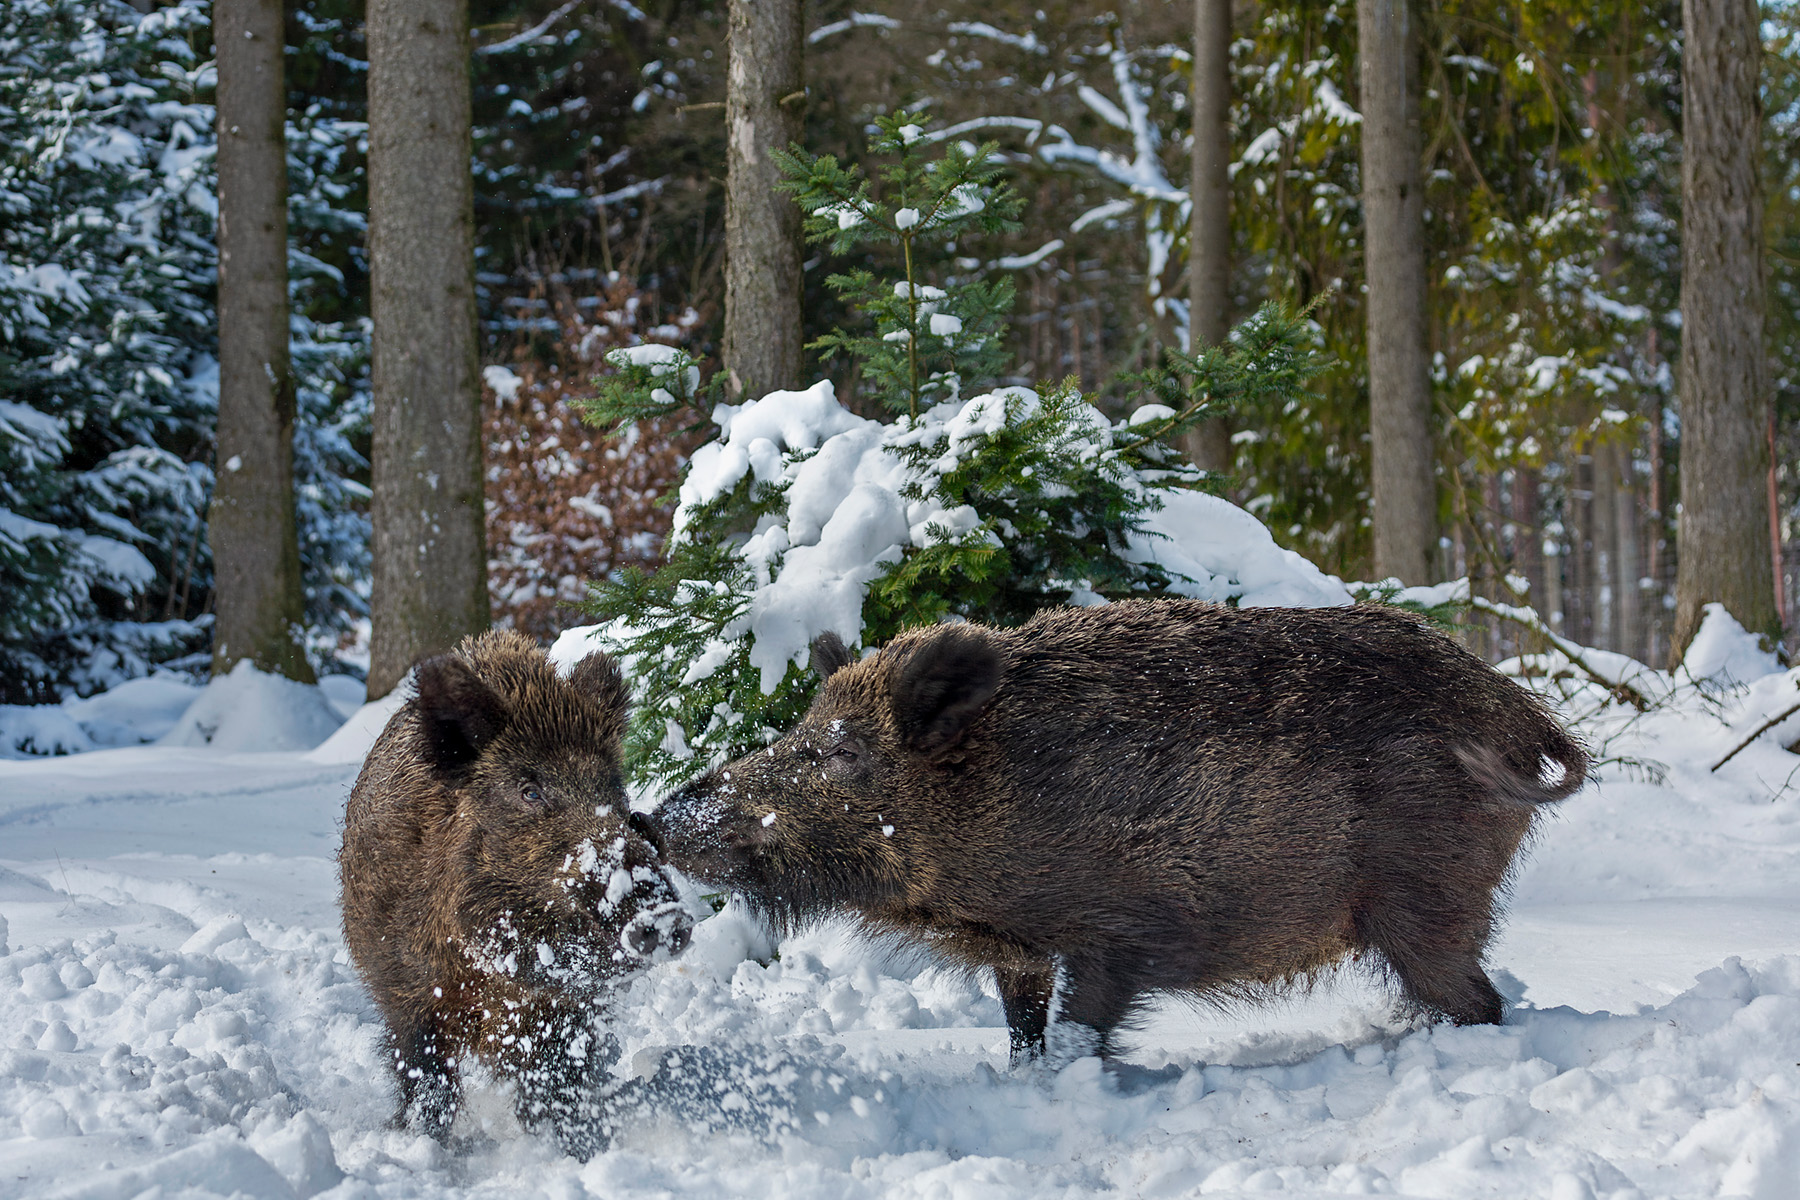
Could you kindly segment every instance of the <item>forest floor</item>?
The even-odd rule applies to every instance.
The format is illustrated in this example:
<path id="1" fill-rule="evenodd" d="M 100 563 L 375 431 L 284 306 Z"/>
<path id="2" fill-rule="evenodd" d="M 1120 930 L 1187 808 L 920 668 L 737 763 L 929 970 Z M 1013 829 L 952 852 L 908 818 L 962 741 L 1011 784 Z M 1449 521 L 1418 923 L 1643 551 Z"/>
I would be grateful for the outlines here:
<path id="1" fill-rule="evenodd" d="M 702 925 L 692 952 L 641 976 L 618 1006 L 623 1070 L 647 1073 L 682 1048 L 715 1071 L 717 1089 L 629 1121 L 611 1149 L 582 1164 L 516 1125 L 497 1087 L 474 1087 L 455 1151 L 393 1127 L 377 1020 L 340 939 L 334 861 L 344 800 L 383 709 L 367 709 L 317 751 L 249 752 L 157 744 L 0 764 L 0 1196 L 245 1196 L 1018 1197 L 1237 1195 L 1604 1198 L 1796 1195 L 1800 1166 L 1800 760 L 1780 747 L 1800 733 L 1800 717 L 1768 733 L 1715 773 L 1710 765 L 1794 698 L 1800 675 L 1765 664 L 1732 683 L 1684 686 L 1646 716 L 1615 705 L 1593 714 L 1597 689 L 1579 689 L 1566 709 L 1604 758 L 1595 780 L 1541 823 L 1489 964 L 1514 1007 L 1503 1027 L 1425 1027 L 1397 1018 L 1378 978 L 1350 967 L 1309 995 L 1275 1006 L 1218 1011 L 1160 1002 L 1116 1067 L 1085 1058 L 1060 1071 L 1007 1069 L 1004 1021 L 990 986 L 865 943 L 829 924 L 789 939 L 765 966 L 759 931 L 732 909 Z"/>

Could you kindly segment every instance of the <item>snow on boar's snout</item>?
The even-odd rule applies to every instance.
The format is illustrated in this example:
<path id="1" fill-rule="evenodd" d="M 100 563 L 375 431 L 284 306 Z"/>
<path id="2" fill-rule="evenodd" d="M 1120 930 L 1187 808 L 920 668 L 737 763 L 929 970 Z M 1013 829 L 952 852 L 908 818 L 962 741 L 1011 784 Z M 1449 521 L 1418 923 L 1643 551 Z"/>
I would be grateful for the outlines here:
<path id="1" fill-rule="evenodd" d="M 1173 990 L 1215 999 L 1254 997 L 1372 951 L 1414 1008 L 1464 1023 L 1500 1021 L 1503 1005 L 1482 967 L 1499 893 L 1539 808 L 1578 789 L 1588 759 L 1533 697 L 1418 619 L 1385 607 L 1236 610 L 1195 601 L 1135 601 L 1042 614 L 1015 630 L 953 624 L 910 632 L 858 662 L 829 634 L 813 646 L 822 686 L 807 716 L 772 746 L 720 767 L 668 797 L 651 816 L 670 862 L 743 895 L 783 925 L 837 910 L 858 914 L 871 929 L 907 935 L 956 963 L 995 970 L 1017 1056 L 1109 1052 L 1113 1033 L 1150 991 Z"/>
<path id="2" fill-rule="evenodd" d="M 461 1102 L 456 1060 L 470 1054 L 515 1084 L 519 1115 L 528 1127 L 550 1125 L 570 1152 L 588 1154 L 599 1145 L 598 1085 L 606 1034 L 595 1022 L 614 990 L 631 973 L 685 949 L 693 924 L 646 824 L 627 808 L 620 758 L 628 695 L 615 665 L 603 654 L 590 655 L 565 680 L 527 638 L 491 632 L 418 666 L 416 695 L 399 710 L 374 745 L 348 803 L 340 865 L 345 934 L 349 949 L 386 1022 L 400 1102 L 399 1118 L 443 1139 Z"/>

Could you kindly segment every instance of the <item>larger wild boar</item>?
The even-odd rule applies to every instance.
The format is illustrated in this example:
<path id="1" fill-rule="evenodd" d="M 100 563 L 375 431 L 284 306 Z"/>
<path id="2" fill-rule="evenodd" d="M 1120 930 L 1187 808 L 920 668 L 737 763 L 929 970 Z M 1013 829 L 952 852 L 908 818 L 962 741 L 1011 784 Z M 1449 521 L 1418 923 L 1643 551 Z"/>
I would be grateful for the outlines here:
<path id="1" fill-rule="evenodd" d="M 1462 1023 L 1499 1022 L 1503 1003 L 1482 968 L 1499 890 L 1540 806 L 1581 786 L 1587 756 L 1530 695 L 1415 618 L 1384 607 L 1237 610 L 1193 601 L 1139 601 L 1045 613 L 1013 631 L 952 624 L 908 633 L 856 663 L 833 636 L 814 644 L 814 664 L 825 681 L 807 717 L 774 745 L 715 770 L 669 797 L 652 816 L 672 863 L 744 895 L 782 924 L 846 909 L 877 930 L 905 934 L 963 965 L 995 969 L 1017 1058 L 1042 1052 L 1054 989 L 1058 1012 L 1049 1043 L 1056 1057 L 1111 1050 L 1113 1034 L 1147 992 L 1168 989 L 1208 997 L 1254 996 L 1365 951 L 1377 952 L 1411 1005 Z"/>
<path id="2" fill-rule="evenodd" d="M 348 802 L 340 861 L 344 930 L 348 947 L 385 1020 L 399 1097 L 398 1120 L 445 1139 L 460 1104 L 459 1058 L 477 1057 L 515 1087 L 517 1112 L 526 1127 L 551 1126 L 566 1150 L 585 1157 L 600 1145 L 599 1072 L 603 1056 L 596 1016 L 621 977 L 685 946 L 692 923 L 622 789 L 620 753 L 628 696 L 615 664 L 603 654 L 589 655 L 564 680 L 530 640 L 515 633 L 492 633 L 465 640 L 455 653 L 426 660 L 417 669 L 417 694 L 397 712 L 373 747 Z"/>

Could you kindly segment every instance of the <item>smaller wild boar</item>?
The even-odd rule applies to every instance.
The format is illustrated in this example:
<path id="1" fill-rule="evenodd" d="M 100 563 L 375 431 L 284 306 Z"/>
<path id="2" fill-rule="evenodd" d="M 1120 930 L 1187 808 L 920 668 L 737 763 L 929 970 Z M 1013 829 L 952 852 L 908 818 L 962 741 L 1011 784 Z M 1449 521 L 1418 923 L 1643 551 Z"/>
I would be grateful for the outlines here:
<path id="1" fill-rule="evenodd" d="M 416 669 L 417 694 L 396 713 L 372 749 L 348 802 L 339 863 L 344 929 L 349 951 L 384 1017 L 400 1101 L 395 1121 L 446 1140 L 460 1103 L 458 1060 L 471 1055 L 515 1087 L 517 1115 L 529 1129 L 550 1125 L 566 1151 L 586 1158 L 603 1141 L 597 1108 L 604 1047 L 596 1021 L 610 988 L 652 959 L 682 952 L 692 923 L 623 791 L 620 754 L 629 698 L 618 669 L 606 655 L 592 653 L 564 680 L 527 637 L 497 632 L 466 639 L 454 653 L 425 660 Z"/>
<path id="2" fill-rule="evenodd" d="M 1194 601 L 1135 601 L 1044 613 L 1015 630 L 949 624 L 910 632 L 858 662 L 829 634 L 812 651 L 824 684 L 804 720 L 772 746 L 714 770 L 672 795 L 651 815 L 671 863 L 744 895 L 783 926 L 834 910 L 858 914 L 872 931 L 904 934 L 965 967 L 994 969 L 1018 1060 L 1050 1049 L 1056 1058 L 1108 1052 L 1147 991 L 1169 990 L 1212 999 L 1253 997 L 1311 977 L 1348 955 L 1374 951 L 1413 1008 L 1467 1023 L 1500 1021 L 1503 1002 L 1482 968 L 1497 895 L 1540 806 L 1580 787 L 1587 756 L 1529 694 L 1414 617 L 1384 607 L 1237 610 Z"/>

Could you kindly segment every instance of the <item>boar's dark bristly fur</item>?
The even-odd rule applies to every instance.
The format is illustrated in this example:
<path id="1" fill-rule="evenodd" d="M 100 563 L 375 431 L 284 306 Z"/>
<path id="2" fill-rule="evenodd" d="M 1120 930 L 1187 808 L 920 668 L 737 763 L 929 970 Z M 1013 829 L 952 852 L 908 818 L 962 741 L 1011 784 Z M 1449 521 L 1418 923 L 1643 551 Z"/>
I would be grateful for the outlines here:
<path id="1" fill-rule="evenodd" d="M 456 652 L 421 662 L 414 696 L 395 714 L 371 751 L 348 802 L 340 864 L 345 936 L 351 955 L 384 1017 L 399 1094 L 398 1120 L 444 1140 L 460 1105 L 459 1059 L 473 1056 L 514 1086 L 518 1115 L 527 1127 L 551 1126 L 566 1150 L 585 1156 L 600 1145 L 596 1090 L 604 1055 L 596 1020 L 610 989 L 654 957 L 681 952 L 692 925 L 641 821 L 626 806 L 620 755 L 629 698 L 617 668 L 606 655 L 589 655 L 564 680 L 528 638 L 494 632 L 465 640 Z"/>
<path id="2" fill-rule="evenodd" d="M 1581 786 L 1587 756 L 1529 694 L 1414 617 L 1386 608 L 1236 610 L 1193 601 L 1140 601 L 1045 613 L 1013 631 L 952 624 L 908 633 L 858 662 L 829 634 L 813 650 L 824 683 L 808 715 L 775 745 L 716 769 L 668 798 L 652 816 L 672 863 L 737 891 L 784 925 L 832 911 L 856 912 L 871 929 L 905 935 L 968 967 L 995 969 L 1018 1057 L 1043 1052 L 1051 1007 L 1059 1014 L 1050 1038 L 1057 1055 L 1111 1050 L 1110 1038 L 1148 991 L 1171 990 L 1214 999 L 1252 996 L 1313 975 L 1347 956 L 1373 950 L 1414 1008 L 1465 1023 L 1500 1021 L 1503 1004 L 1481 965 L 1509 868 L 1541 805 Z"/>

